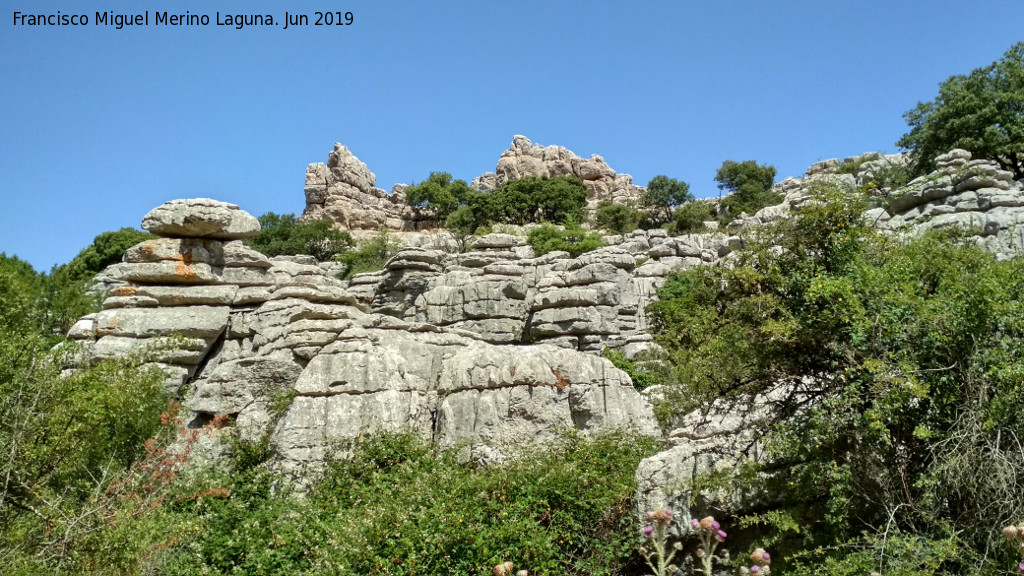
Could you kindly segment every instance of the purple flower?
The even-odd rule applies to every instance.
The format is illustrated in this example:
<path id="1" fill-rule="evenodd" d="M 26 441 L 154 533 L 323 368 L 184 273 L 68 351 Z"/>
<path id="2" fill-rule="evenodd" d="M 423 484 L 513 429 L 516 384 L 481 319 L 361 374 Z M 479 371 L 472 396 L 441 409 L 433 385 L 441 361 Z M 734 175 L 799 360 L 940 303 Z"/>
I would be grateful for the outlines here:
<path id="1" fill-rule="evenodd" d="M 712 524 L 712 529 L 714 530 L 718 530 L 721 528 L 721 524 L 717 521 L 713 521 Z"/>
<path id="2" fill-rule="evenodd" d="M 691 528 L 695 531 L 699 530 L 701 528 L 699 520 L 695 519 L 691 519 L 690 524 Z"/>
<path id="3" fill-rule="evenodd" d="M 1019 564 L 1019 569 L 1023 574 L 1024 572 L 1024 562 L 1023 562 Z"/>
<path id="4" fill-rule="evenodd" d="M 749 572 L 752 574 L 758 574 L 761 569 L 758 565 L 754 565 L 749 568 Z"/>
<path id="5" fill-rule="evenodd" d="M 724 542 L 727 536 L 726 532 L 722 530 L 718 530 L 715 535 L 716 539 L 720 542 Z"/>
<path id="6" fill-rule="evenodd" d="M 770 555 L 767 551 L 763 553 L 763 562 L 767 564 L 768 563 L 770 563 L 771 559 Z"/>
<path id="7" fill-rule="evenodd" d="M 649 525 L 644 527 L 643 532 L 648 536 L 649 536 L 653 533 L 653 529 L 654 530 L 652 526 Z"/>

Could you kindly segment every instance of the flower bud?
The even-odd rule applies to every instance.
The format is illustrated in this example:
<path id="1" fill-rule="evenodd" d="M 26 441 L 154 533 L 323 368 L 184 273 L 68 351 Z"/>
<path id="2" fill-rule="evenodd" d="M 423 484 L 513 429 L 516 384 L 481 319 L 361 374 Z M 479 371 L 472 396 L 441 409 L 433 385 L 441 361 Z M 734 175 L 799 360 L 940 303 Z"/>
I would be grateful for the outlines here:
<path id="1" fill-rule="evenodd" d="M 645 549 L 647 548 L 641 546 L 639 549 L 639 553 L 644 556 L 647 556 L 649 553 L 648 549 Z"/>
<path id="2" fill-rule="evenodd" d="M 652 526 L 648 525 L 643 528 L 644 535 L 651 536 L 654 530 Z"/>
<path id="3" fill-rule="evenodd" d="M 700 521 L 696 519 L 691 519 L 690 524 L 691 528 L 695 531 L 699 530 L 701 528 Z"/>
<path id="4" fill-rule="evenodd" d="M 769 565 L 771 561 L 771 557 L 769 553 L 766 551 L 764 551 L 763 556 L 762 564 L 765 565 Z"/>
<path id="5" fill-rule="evenodd" d="M 750 573 L 750 569 L 744 566 L 740 567 L 739 572 L 741 575 L 746 575 Z"/>
<path id="6" fill-rule="evenodd" d="M 703 558 L 704 557 L 706 553 L 705 552 L 702 548 L 698 548 L 696 552 L 696 556 L 699 558 Z"/>
<path id="7" fill-rule="evenodd" d="M 529 574 L 527 570 L 521 570 L 516 573 L 516 576 L 529 576 Z"/>
<path id="8" fill-rule="evenodd" d="M 722 530 L 718 530 L 715 535 L 716 540 L 720 542 L 724 542 L 727 537 L 727 533 Z"/>
<path id="9" fill-rule="evenodd" d="M 671 575 L 675 575 L 679 570 L 679 569 L 676 565 L 672 564 L 670 564 L 667 568 L 667 574 Z"/>
<path id="10" fill-rule="evenodd" d="M 749 573 L 752 574 L 759 574 L 761 570 L 760 566 L 759 566 L 755 564 L 749 568 Z"/>
<path id="11" fill-rule="evenodd" d="M 674 543 L 673 548 L 678 551 L 678 550 L 682 550 L 683 547 L 681 542 L 678 541 Z"/>
<path id="12" fill-rule="evenodd" d="M 721 528 L 721 524 L 717 521 L 713 521 L 712 524 L 712 529 L 717 531 L 718 530 Z"/>

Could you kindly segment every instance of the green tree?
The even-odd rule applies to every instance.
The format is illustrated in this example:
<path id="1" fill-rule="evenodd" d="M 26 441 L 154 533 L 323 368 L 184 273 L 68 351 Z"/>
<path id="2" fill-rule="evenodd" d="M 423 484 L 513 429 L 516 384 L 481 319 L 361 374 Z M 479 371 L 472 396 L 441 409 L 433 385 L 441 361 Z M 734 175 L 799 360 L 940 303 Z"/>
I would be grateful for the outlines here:
<path id="1" fill-rule="evenodd" d="M 446 228 L 452 233 L 458 245 L 460 252 L 465 252 L 467 248 L 467 242 L 478 226 L 477 221 L 472 208 L 464 204 L 447 217 L 445 224 Z"/>
<path id="2" fill-rule="evenodd" d="M 438 220 L 443 221 L 461 205 L 466 201 L 467 196 L 471 190 L 464 180 L 454 179 L 451 174 L 440 172 L 432 172 L 426 181 L 412 185 L 405 189 L 406 203 L 417 211 L 430 210 Z"/>
<path id="3" fill-rule="evenodd" d="M 587 200 L 587 189 L 580 179 L 570 176 L 561 176 L 552 178 L 529 177 L 506 181 L 493 194 L 495 222 L 521 225 L 533 222 L 550 222 L 561 223 L 569 219 L 582 220 Z"/>
<path id="4" fill-rule="evenodd" d="M 966 75 L 954 75 L 940 84 L 938 96 L 932 102 L 922 102 L 903 115 L 911 129 L 896 144 L 912 152 L 916 174 L 923 174 L 933 169 L 935 157 L 954 148 L 968 149 L 976 158 L 987 158 L 998 162 L 1002 168 L 1013 172 L 1016 179 L 1024 179 L 1024 42 L 1019 42 L 1010 48 L 1002 58 L 988 66 L 976 69 Z"/>
<path id="5" fill-rule="evenodd" d="M 659 224 L 671 221 L 672 210 L 694 199 L 689 190 L 689 184 L 663 175 L 658 175 L 651 179 L 641 197 L 641 204 L 654 210 L 654 220 Z"/>
<path id="6" fill-rule="evenodd" d="M 729 194 L 721 200 L 723 210 L 723 224 L 733 220 L 741 213 L 753 214 L 762 208 L 781 202 L 783 195 L 772 190 L 777 169 L 770 165 L 760 165 L 753 161 L 736 162 L 727 159 L 714 176 L 719 188 Z"/>

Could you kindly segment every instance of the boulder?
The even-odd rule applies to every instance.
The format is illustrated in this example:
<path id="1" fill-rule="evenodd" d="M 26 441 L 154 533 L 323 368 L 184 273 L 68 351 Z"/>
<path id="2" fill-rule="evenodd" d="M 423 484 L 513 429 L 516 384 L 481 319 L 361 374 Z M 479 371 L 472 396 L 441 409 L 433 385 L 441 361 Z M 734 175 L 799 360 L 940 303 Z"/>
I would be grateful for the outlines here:
<path id="1" fill-rule="evenodd" d="M 237 205 L 205 198 L 194 199 L 172 200 L 152 210 L 143 218 L 142 227 L 158 236 L 225 239 L 242 239 L 257 235 L 261 229 L 257 219 L 241 209 Z"/>

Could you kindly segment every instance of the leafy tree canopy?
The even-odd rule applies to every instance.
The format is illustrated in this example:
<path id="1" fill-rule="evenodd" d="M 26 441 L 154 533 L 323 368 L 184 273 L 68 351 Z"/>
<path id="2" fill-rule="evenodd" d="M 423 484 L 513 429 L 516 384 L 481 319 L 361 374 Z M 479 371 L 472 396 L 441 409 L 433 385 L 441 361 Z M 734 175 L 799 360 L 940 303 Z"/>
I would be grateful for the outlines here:
<path id="1" fill-rule="evenodd" d="M 920 175 L 933 169 L 936 157 L 954 148 L 968 149 L 975 156 L 994 160 L 1007 170 L 1013 171 L 1016 179 L 1024 178 L 1024 42 L 1019 42 L 1009 49 L 1001 59 L 988 66 L 976 69 L 966 75 L 955 75 L 940 84 L 938 96 L 932 102 L 922 102 L 903 115 L 911 129 L 896 144 L 911 151 L 915 160 L 915 172 Z"/>
<path id="2" fill-rule="evenodd" d="M 655 210 L 655 218 L 660 222 L 666 222 L 671 219 L 672 209 L 695 199 L 689 190 L 689 184 L 663 175 L 658 175 L 650 180 L 641 198 L 641 204 Z"/>
<path id="3" fill-rule="evenodd" d="M 728 223 L 741 213 L 753 214 L 762 208 L 782 201 L 782 195 L 772 190 L 777 169 L 770 165 L 760 165 L 753 161 L 736 162 L 727 159 L 717 171 L 715 178 L 719 188 L 729 194 L 721 203 L 725 210 L 724 223 Z"/>
<path id="4" fill-rule="evenodd" d="M 443 172 L 432 172 L 426 181 L 409 186 L 405 191 L 407 204 L 417 210 L 428 209 L 433 211 L 439 220 L 444 220 L 462 204 L 466 202 L 466 197 L 471 190 L 465 181 L 460 179 L 454 179 L 451 174 Z"/>

